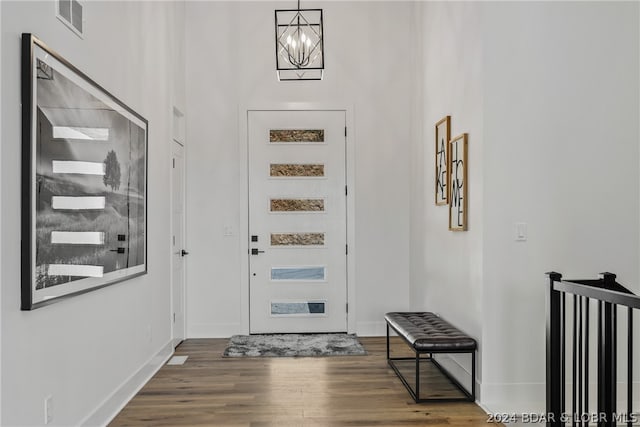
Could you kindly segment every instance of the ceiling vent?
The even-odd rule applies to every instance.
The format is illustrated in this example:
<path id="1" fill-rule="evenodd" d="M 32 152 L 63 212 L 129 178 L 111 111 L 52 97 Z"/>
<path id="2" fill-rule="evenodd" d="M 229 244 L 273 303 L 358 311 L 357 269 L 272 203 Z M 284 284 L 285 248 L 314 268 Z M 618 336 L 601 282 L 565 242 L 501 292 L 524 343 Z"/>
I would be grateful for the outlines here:
<path id="1" fill-rule="evenodd" d="M 69 28 L 76 34 L 82 38 L 83 32 L 83 5 L 77 0 L 57 0 L 57 17 Z"/>

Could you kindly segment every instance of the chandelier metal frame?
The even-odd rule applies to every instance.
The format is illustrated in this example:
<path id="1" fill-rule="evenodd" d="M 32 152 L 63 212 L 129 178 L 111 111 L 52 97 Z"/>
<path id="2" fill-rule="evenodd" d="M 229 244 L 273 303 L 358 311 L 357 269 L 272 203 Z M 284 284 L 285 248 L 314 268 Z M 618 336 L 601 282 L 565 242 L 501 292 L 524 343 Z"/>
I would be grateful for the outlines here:
<path id="1" fill-rule="evenodd" d="M 277 77 L 280 81 L 303 80 L 322 80 L 324 68 L 324 54 L 323 9 L 300 9 L 300 0 L 298 0 L 298 9 L 275 10 L 275 45 Z"/>

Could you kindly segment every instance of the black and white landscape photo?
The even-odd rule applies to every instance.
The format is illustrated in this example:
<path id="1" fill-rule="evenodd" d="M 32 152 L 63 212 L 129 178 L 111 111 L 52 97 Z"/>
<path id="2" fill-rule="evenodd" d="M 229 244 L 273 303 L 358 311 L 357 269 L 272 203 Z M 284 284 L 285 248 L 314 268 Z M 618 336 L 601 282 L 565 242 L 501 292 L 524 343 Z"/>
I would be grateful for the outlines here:
<path id="1" fill-rule="evenodd" d="M 32 179 L 32 284 L 33 303 L 110 284 L 146 272 L 146 172 L 147 124 L 145 120 L 112 98 L 61 62 L 38 48 L 33 61 L 34 91 L 32 149 L 34 175 Z"/>

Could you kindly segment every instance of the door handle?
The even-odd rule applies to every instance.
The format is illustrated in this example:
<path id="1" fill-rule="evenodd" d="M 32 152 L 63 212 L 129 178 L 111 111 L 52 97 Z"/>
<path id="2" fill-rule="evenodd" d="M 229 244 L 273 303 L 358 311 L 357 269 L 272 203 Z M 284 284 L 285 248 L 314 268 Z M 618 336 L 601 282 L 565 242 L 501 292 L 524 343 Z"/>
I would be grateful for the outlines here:
<path id="1" fill-rule="evenodd" d="M 189 254 L 190 253 L 185 250 L 183 248 L 180 253 L 182 257 L 183 257 Z"/>
<path id="2" fill-rule="evenodd" d="M 251 255 L 257 255 L 261 253 L 263 253 L 265 252 L 256 248 L 252 248 L 251 251 Z"/>

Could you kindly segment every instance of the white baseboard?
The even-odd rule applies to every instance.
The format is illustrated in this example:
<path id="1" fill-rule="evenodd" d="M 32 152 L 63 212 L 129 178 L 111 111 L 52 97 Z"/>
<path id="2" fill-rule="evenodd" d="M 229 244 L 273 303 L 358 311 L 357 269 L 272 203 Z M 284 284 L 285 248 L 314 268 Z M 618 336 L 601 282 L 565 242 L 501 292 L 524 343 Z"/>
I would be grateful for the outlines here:
<path id="1" fill-rule="evenodd" d="M 481 388 L 483 406 L 487 409 L 489 413 L 514 413 L 518 414 L 525 413 L 543 413 L 545 409 L 545 383 L 489 383 L 483 382 Z"/>
<path id="2" fill-rule="evenodd" d="M 242 323 L 201 323 L 199 324 L 194 324 L 188 325 L 187 332 L 187 338 L 229 338 L 234 335 L 243 334 Z"/>
<path id="3" fill-rule="evenodd" d="M 356 334 L 359 336 L 386 336 L 386 323 L 383 319 L 382 321 L 357 322 L 356 327 Z"/>
<path id="4" fill-rule="evenodd" d="M 531 417 L 536 417 L 541 420 L 541 415 L 545 413 L 545 383 L 521 383 L 519 384 L 484 384 L 482 388 L 485 398 L 480 405 L 487 414 L 493 414 L 500 417 L 492 421 L 500 421 L 511 427 L 523 427 L 542 424 Z M 618 383 L 618 402 L 626 402 L 626 383 Z M 618 407 L 618 414 L 624 414 L 627 406 L 623 404 Z M 634 396 L 637 396 L 636 390 L 640 390 L 640 383 L 634 381 Z M 594 395 L 589 406 L 593 408 L 597 407 Z M 640 408 L 640 402 L 634 399 L 633 408 Z M 572 383 L 567 383 L 566 390 L 570 393 Z M 567 407 L 565 412 L 570 416 L 571 408 Z M 596 409 L 591 409 L 590 413 L 594 414 Z"/>
<path id="5" fill-rule="evenodd" d="M 79 424 L 82 426 L 106 426 L 125 406 L 167 361 L 174 354 L 174 349 L 170 341 L 154 356 L 148 361 L 135 373 L 130 377 L 108 397 L 88 416 Z"/>
<path id="6" fill-rule="evenodd" d="M 545 413 L 546 407 L 545 399 L 546 393 L 545 383 L 496 383 L 492 384 L 482 383 L 482 401 L 483 407 L 489 413 L 502 413 L 519 415 L 532 413 L 537 414 Z M 626 402 L 626 383 L 618 383 L 617 388 L 617 392 L 618 402 Z M 640 382 L 633 382 L 633 389 L 634 396 L 640 396 Z M 597 394 L 594 392 L 590 394 L 591 398 L 590 407 L 595 409 Z M 569 397 L 572 385 L 568 382 L 566 386 L 567 394 Z M 640 408 L 640 402 L 634 399 L 633 408 Z M 621 408 L 627 408 L 623 404 Z M 595 383 L 593 390 L 595 390 Z"/>

